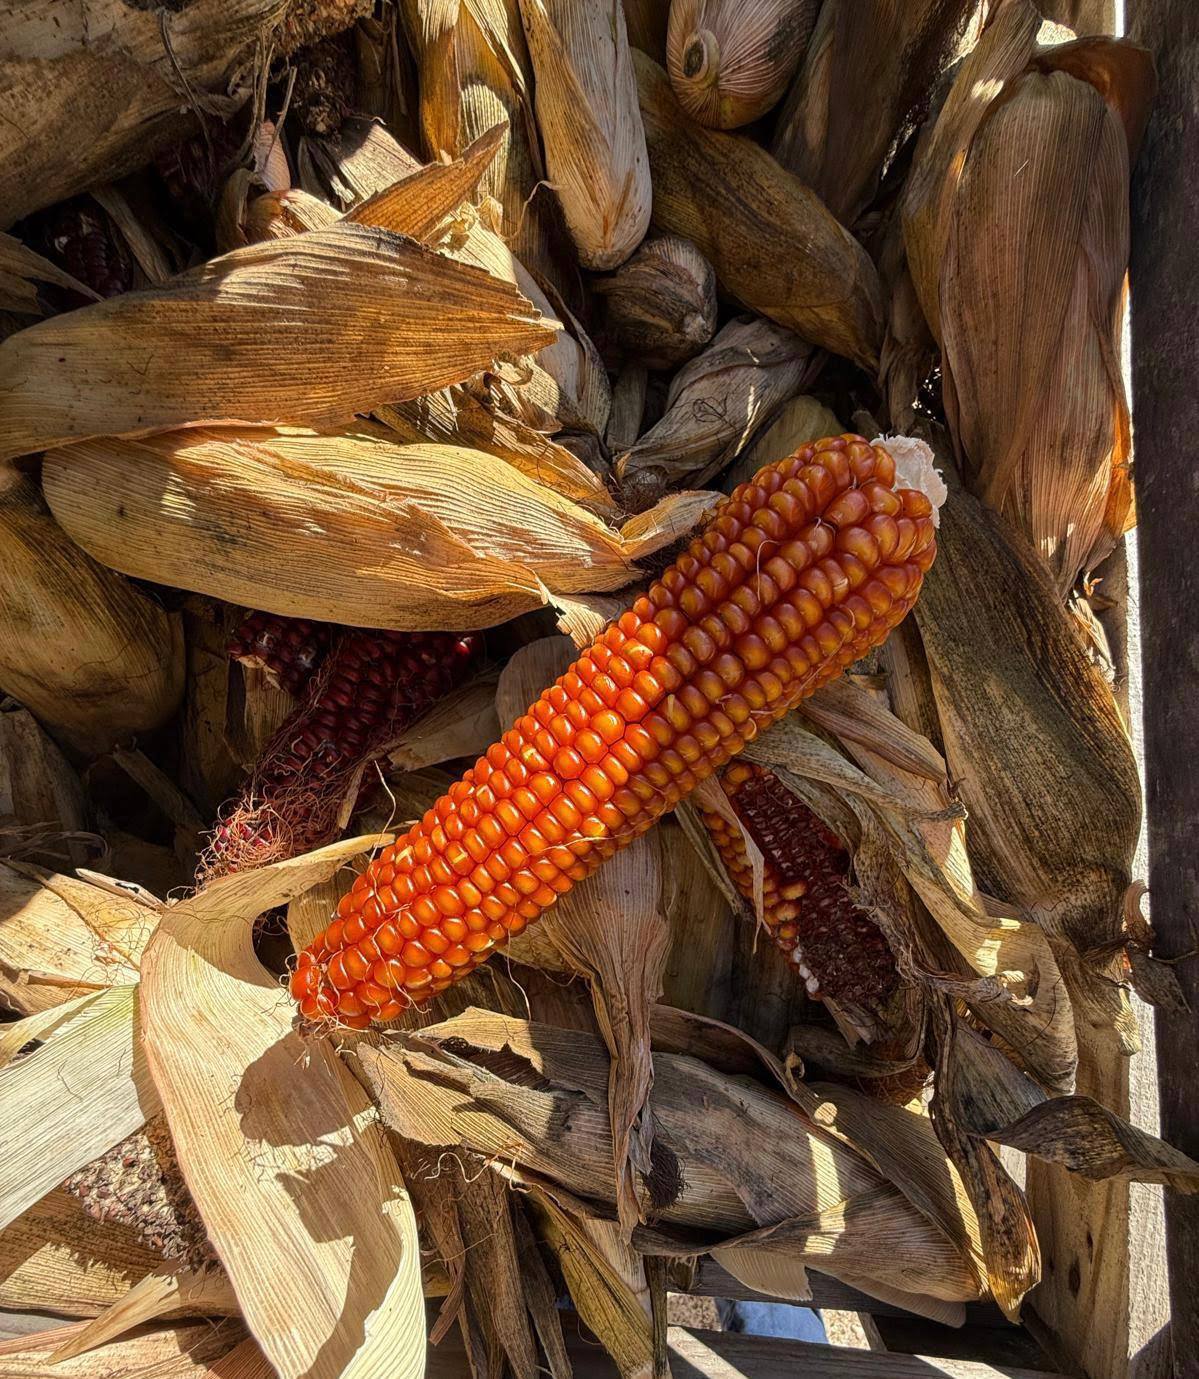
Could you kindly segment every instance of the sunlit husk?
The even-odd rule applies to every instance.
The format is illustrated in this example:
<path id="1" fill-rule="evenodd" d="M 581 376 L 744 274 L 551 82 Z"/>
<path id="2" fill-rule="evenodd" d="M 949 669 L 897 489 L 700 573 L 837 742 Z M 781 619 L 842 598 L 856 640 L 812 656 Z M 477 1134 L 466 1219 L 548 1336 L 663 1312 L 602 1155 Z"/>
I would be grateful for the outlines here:
<path id="1" fill-rule="evenodd" d="M 672 381 L 666 415 L 617 460 L 616 471 L 622 485 L 634 486 L 645 497 L 655 496 L 655 489 L 685 484 L 699 487 L 737 456 L 776 408 L 799 389 L 811 355 L 810 348 L 797 334 L 757 318 L 738 318 L 725 326 L 706 350 L 681 369 Z"/>
<path id="2" fill-rule="evenodd" d="M 777 159 L 816 192 L 836 217 L 852 225 L 875 194 L 888 152 L 901 136 L 941 70 L 952 58 L 971 25 L 978 8 L 973 0 L 824 0 L 801 69 L 781 110 L 771 149 Z"/>
<path id="3" fill-rule="evenodd" d="M 418 70 L 421 125 L 428 156 L 457 155 L 473 140 L 502 121 L 509 123 L 504 145 L 483 182 L 483 191 L 496 198 L 503 208 L 504 233 L 517 256 L 534 272 L 556 280 L 562 248 L 556 226 L 556 210 L 549 192 L 537 186 L 545 178 L 533 109 L 532 76 L 517 0 L 479 0 L 447 6 L 434 0 L 418 0 L 401 11 Z"/>
<path id="4" fill-rule="evenodd" d="M 536 112 L 545 147 L 547 171 L 583 265 L 595 269 L 615 268 L 633 252 L 648 229 L 652 197 L 648 159 L 623 12 L 619 5 L 598 0 L 521 0 L 521 11 L 536 79 Z"/>
<path id="5" fill-rule="evenodd" d="M 1128 213 L 1130 146 L 1154 83 L 1148 54 L 1129 45 L 1105 41 L 1067 45 L 1037 55 L 1033 7 L 1019 2 L 1001 12 L 961 72 L 935 128 L 923 139 L 905 209 L 905 233 L 917 291 L 942 346 L 946 413 L 965 474 L 980 498 L 1024 531 L 1046 561 L 1062 594 L 1106 556 L 1132 520 L 1129 414 L 1120 368 L 1123 291 L 1129 247 Z M 991 100 L 984 104 L 974 93 L 983 74 Z"/>
<path id="6" fill-rule="evenodd" d="M 127 293 L 32 326 L 0 344 L 0 456 L 14 456 L 86 436 L 137 433 L 203 422 L 338 422 L 378 404 L 412 396 L 470 377 L 498 354 L 530 352 L 553 340 L 557 331 L 508 284 L 469 266 L 458 264 L 398 234 L 343 221 L 331 228 L 234 250 L 154 290 Z M 320 348 L 314 348 L 312 312 L 320 309 Z"/>
<path id="7" fill-rule="evenodd" d="M 331 436 L 263 431 L 215 432 L 196 429 L 140 440 L 94 440 L 47 454 L 43 470 L 47 497 L 60 523 L 88 552 L 123 572 L 291 616 L 398 629 L 468 629 L 492 625 L 546 603 L 549 591 L 600 591 L 621 589 L 639 575 L 635 561 L 679 537 L 677 501 L 636 521 L 623 536 L 592 514 L 490 455 L 444 445 L 399 446 L 372 433 Z M 689 516 L 695 522 L 706 501 Z"/>
<path id="8" fill-rule="evenodd" d="M 23 703 L 51 731 L 84 752 L 103 753 L 119 738 L 156 727 L 173 712 L 183 689 L 183 650 L 180 620 L 116 575 L 86 557 L 54 522 L 31 481 L 11 474 L 0 481 L 0 543 L 5 553 L 0 565 L 0 687 Z"/>
<path id="9" fill-rule="evenodd" d="M 640 52 L 634 54 L 653 183 L 653 220 L 659 230 L 691 239 L 711 264 L 725 290 L 756 311 L 814 343 L 870 367 L 876 362 L 882 323 L 882 307 L 877 275 L 864 250 L 801 181 L 781 167 L 761 146 L 743 137 L 705 129 L 691 121 L 679 105 L 664 71 Z"/>
<path id="10" fill-rule="evenodd" d="M 819 0 L 672 0 L 667 42 L 667 67 L 673 87 L 683 108 L 698 122 L 709 127 L 727 129 L 745 125 L 767 113 L 783 95 L 796 70 L 815 23 Z"/>
<path id="11" fill-rule="evenodd" d="M 88 993 L 135 982 L 141 954 L 157 922 L 157 913 L 132 897 L 113 893 L 76 878 L 55 874 L 23 862 L 0 862 L 0 1004 L 23 1014 L 37 1014 Z"/>
<path id="12" fill-rule="evenodd" d="M 715 274 L 695 245 L 678 236 L 667 235 L 648 238 L 631 258 L 609 279 L 596 279 L 594 286 L 606 299 L 608 327 L 622 348 L 648 368 L 670 370 L 691 357 L 711 339 L 716 325 L 717 312 Z"/>

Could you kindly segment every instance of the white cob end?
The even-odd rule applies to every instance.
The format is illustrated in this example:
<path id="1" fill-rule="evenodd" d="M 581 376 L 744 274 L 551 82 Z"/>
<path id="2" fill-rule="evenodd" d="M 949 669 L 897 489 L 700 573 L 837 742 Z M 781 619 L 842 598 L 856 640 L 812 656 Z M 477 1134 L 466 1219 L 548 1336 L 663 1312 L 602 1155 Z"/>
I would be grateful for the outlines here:
<path id="1" fill-rule="evenodd" d="M 935 526 L 939 527 L 939 509 L 948 498 L 948 488 L 934 464 L 934 453 L 927 443 L 917 438 L 902 436 L 878 436 L 870 443 L 884 447 L 895 461 L 897 485 L 923 492 L 933 506 L 932 518 Z"/>

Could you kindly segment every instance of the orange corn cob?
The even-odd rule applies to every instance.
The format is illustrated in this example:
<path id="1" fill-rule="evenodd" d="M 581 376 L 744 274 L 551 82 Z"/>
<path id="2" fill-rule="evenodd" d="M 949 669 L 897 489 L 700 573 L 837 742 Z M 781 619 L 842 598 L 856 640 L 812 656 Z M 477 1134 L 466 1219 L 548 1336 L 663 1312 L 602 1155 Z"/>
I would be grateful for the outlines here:
<path id="1" fill-rule="evenodd" d="M 763 470 L 713 511 L 701 536 L 572 666 L 407 835 L 380 854 L 344 897 L 330 926 L 299 957 L 290 987 L 304 1017 L 359 1027 L 398 1016 L 409 1003 L 424 1001 L 466 974 L 619 848 L 634 840 L 766 727 L 881 641 L 911 608 L 936 551 L 932 505 L 921 491 L 894 488 L 896 466 L 887 451 L 854 435 L 822 440 Z"/>
<path id="2" fill-rule="evenodd" d="M 796 965 L 810 995 L 878 1012 L 897 986 L 898 978 L 894 957 L 880 928 L 848 893 L 849 856 L 842 842 L 772 772 L 759 766 L 737 761 L 726 770 L 720 783 L 744 826 L 763 854 L 763 921 L 777 945 Z M 753 873 L 740 830 L 718 812 L 703 810 L 703 819 L 733 881 L 746 900 L 753 901 Z"/>

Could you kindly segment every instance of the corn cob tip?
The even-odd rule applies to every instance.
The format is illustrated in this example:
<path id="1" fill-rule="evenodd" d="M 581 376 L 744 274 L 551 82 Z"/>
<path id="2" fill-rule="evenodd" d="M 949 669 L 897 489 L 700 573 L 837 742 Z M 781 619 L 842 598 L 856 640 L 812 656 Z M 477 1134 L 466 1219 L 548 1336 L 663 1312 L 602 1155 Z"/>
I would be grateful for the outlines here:
<path id="1" fill-rule="evenodd" d="M 289 985 L 304 1018 L 358 1027 L 394 1018 L 409 1004 L 424 1002 L 470 971 L 733 757 L 764 728 L 878 644 L 912 607 L 936 552 L 932 502 L 922 491 L 895 487 L 896 464 L 886 448 L 849 434 L 818 441 L 763 469 L 712 512 L 702 533 L 634 606 L 608 628 L 410 832 L 377 857 L 343 898 L 331 924 L 298 959 Z"/>

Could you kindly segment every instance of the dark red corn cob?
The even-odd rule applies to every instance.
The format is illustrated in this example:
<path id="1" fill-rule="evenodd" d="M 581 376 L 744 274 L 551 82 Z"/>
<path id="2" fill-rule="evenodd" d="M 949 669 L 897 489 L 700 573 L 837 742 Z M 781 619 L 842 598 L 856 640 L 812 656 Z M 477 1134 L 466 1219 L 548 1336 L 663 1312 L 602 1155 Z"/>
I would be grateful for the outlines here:
<path id="1" fill-rule="evenodd" d="M 795 963 L 812 998 L 828 997 L 844 1005 L 880 1011 L 899 983 L 895 959 L 879 926 L 852 899 L 847 888 L 851 860 L 842 842 L 770 770 L 739 761 L 727 768 L 720 783 L 739 817 L 763 856 L 763 921 L 777 945 Z M 702 816 L 732 880 L 746 900 L 753 901 L 753 873 L 740 831 L 719 812 L 704 810 Z"/>
<path id="2" fill-rule="evenodd" d="M 711 513 L 704 531 L 634 606 L 618 619 L 406 836 L 379 855 L 344 898 L 331 925 L 299 958 L 290 988 L 306 1019 L 335 1019 L 355 1028 L 395 1017 L 410 1003 L 426 1000 L 472 969 L 621 847 L 633 840 L 791 707 L 878 644 L 912 607 L 936 552 L 932 506 L 923 492 L 895 487 L 895 462 L 883 447 L 848 435 L 820 441 L 764 469 Z"/>
<path id="3" fill-rule="evenodd" d="M 134 281 L 133 259 L 122 233 L 106 211 L 90 197 L 80 196 L 60 203 L 30 218 L 24 233 L 30 245 L 101 296 L 110 297 L 130 290 Z M 80 294 L 72 292 L 78 306 L 85 304 Z"/>
<path id="4" fill-rule="evenodd" d="M 214 831 L 200 870 L 204 878 L 263 864 L 319 846 L 332 836 L 346 789 L 354 774 L 469 674 L 482 642 L 473 634 L 342 629 L 334 636 L 319 673 L 309 681 L 304 702 L 285 722 L 265 748 L 247 790 Z M 297 633 L 293 644 L 307 648 L 313 645 L 312 623 Z M 284 657 L 285 672 L 295 681 L 299 675 L 298 661 Z"/>
<path id="5" fill-rule="evenodd" d="M 230 658 L 245 664 L 264 668 L 274 683 L 297 699 L 302 697 L 314 675 L 323 663 L 338 629 L 334 625 L 256 611 L 248 613 L 228 645 L 227 652 Z"/>

